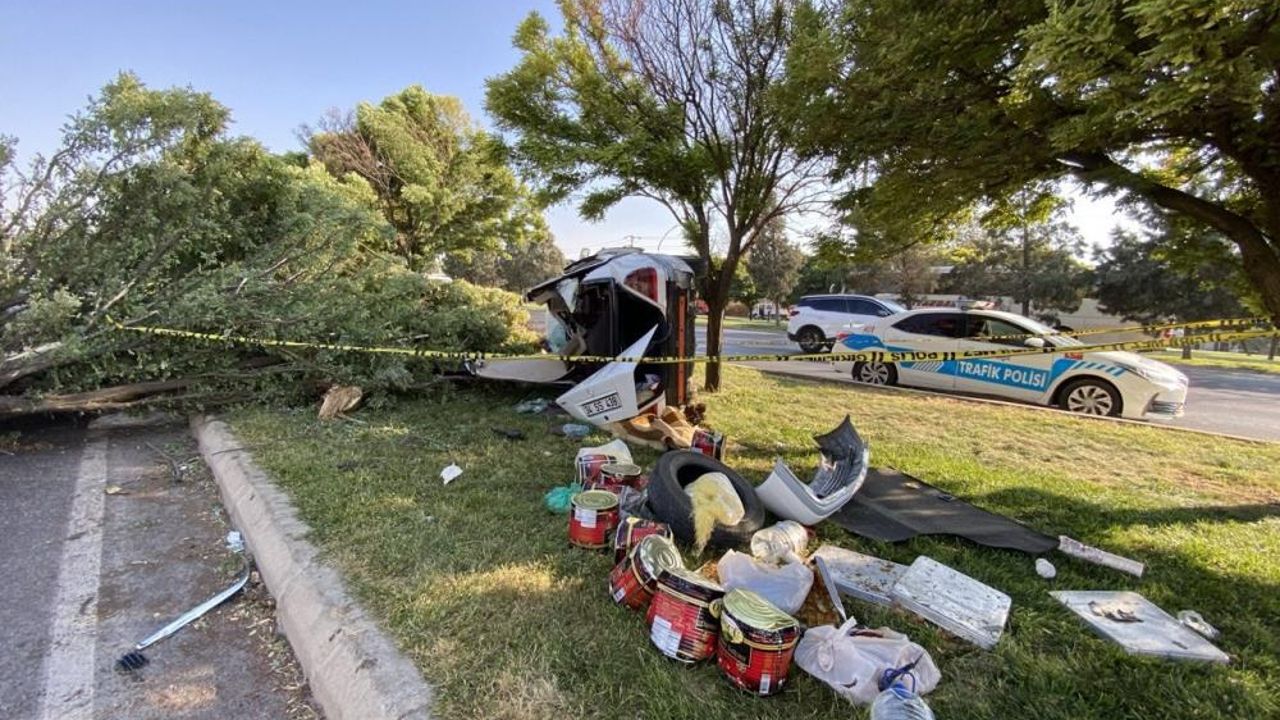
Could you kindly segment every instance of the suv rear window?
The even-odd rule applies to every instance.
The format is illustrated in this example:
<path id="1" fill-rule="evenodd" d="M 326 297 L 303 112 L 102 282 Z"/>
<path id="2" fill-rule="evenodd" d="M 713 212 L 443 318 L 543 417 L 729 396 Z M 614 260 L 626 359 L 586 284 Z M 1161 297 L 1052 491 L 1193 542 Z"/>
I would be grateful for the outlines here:
<path id="1" fill-rule="evenodd" d="M 963 316 L 957 313 L 925 313 L 902 319 L 892 326 L 906 333 L 954 338 L 960 338 Z"/>
<path id="2" fill-rule="evenodd" d="M 883 306 L 876 302 L 860 298 L 848 298 L 850 314 L 877 317 L 887 317 L 893 313 Z"/>
<path id="3" fill-rule="evenodd" d="M 843 313 L 848 312 L 844 298 L 815 298 L 810 301 L 810 307 L 815 310 L 819 311 L 836 312 Z"/>

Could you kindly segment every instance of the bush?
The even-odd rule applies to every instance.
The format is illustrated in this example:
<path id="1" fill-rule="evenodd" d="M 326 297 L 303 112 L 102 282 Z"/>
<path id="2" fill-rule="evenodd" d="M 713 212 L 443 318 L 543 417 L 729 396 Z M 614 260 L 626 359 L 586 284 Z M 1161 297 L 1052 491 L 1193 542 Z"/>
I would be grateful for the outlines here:
<path id="1" fill-rule="evenodd" d="M 726 316 L 737 317 L 748 317 L 749 313 L 749 308 L 745 303 L 738 301 L 731 301 L 727 304 L 725 312 Z"/>

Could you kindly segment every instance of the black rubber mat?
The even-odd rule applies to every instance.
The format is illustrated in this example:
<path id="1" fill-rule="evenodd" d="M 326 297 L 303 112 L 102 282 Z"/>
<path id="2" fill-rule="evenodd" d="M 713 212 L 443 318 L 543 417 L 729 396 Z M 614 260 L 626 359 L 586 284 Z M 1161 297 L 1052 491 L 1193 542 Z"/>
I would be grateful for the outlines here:
<path id="1" fill-rule="evenodd" d="M 1014 520 L 976 507 L 918 479 L 891 469 L 870 470 L 863 486 L 848 504 L 829 519 L 854 534 L 872 539 L 890 542 L 900 542 L 919 535 L 956 535 L 985 546 L 1019 550 L 1033 554 L 1040 554 L 1058 547 L 1059 539 L 1041 533 Z"/>

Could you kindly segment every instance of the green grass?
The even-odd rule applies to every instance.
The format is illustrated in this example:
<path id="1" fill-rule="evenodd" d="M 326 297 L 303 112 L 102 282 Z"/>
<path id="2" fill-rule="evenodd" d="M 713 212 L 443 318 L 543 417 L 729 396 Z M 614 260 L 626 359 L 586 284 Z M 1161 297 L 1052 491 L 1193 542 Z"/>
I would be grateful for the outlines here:
<path id="1" fill-rule="evenodd" d="M 787 325 L 785 321 L 780 324 L 771 319 L 760 319 L 754 320 L 742 317 L 725 316 L 724 321 L 724 327 L 772 332 L 785 335 L 787 330 Z M 700 325 L 706 325 L 706 317 L 700 315 L 694 320 Z"/>
<path id="2" fill-rule="evenodd" d="M 1055 534 L 1064 534 L 1149 563 L 1141 580 L 1054 554 L 1059 577 L 1051 583 L 1036 576 L 1031 557 L 947 538 L 920 538 L 898 545 L 865 541 L 828 524 L 819 528 L 819 539 L 905 563 L 924 553 L 1011 594 L 1015 605 L 1004 637 L 993 651 L 981 651 L 916 618 L 847 599 L 846 606 L 867 625 L 900 629 L 930 650 L 944 677 L 929 701 L 939 718 L 1276 718 L 1280 704 L 1280 446 L 1210 439 L 1143 426 L 1106 423 L 1025 409 L 814 383 L 729 367 L 724 392 L 707 397 L 710 424 L 730 435 L 729 463 L 758 483 L 778 454 L 806 475 L 816 462 L 811 435 L 832 428 L 847 411 L 871 445 L 874 464 L 903 469 L 975 503 Z M 292 494 L 316 539 L 437 690 L 436 713 L 444 718 L 802 718 L 865 717 L 798 669 L 782 696 L 758 700 L 732 689 L 711 664 L 688 669 L 660 656 L 650 645 L 641 615 L 616 607 L 605 595 L 609 559 L 566 547 L 565 518 L 543 510 L 542 493 L 569 480 L 575 443 L 547 433 L 548 420 L 513 413 L 519 391 L 487 385 L 358 412 L 359 422 L 319 423 L 312 407 L 295 411 L 243 410 L 231 419 L 244 440 Z M 1095 636 L 1047 594 L 1052 589 L 1135 589 L 1170 612 L 1194 608 L 1224 632 L 1220 644 L 1234 659 L 1226 668 L 1134 658 Z M 442 486 L 437 473 L 452 460 L 466 470 L 451 486 Z M 529 440 L 512 443 L 490 432 L 493 427 L 522 428 Z M 654 453 L 636 453 L 647 465 Z"/>
<path id="3" fill-rule="evenodd" d="M 1181 358 L 1181 350 L 1164 350 L 1151 353 L 1149 357 L 1171 364 L 1218 368 L 1263 373 L 1271 373 L 1280 374 L 1280 359 L 1269 361 L 1265 355 L 1246 355 L 1242 353 L 1194 350 L 1190 359 Z"/>

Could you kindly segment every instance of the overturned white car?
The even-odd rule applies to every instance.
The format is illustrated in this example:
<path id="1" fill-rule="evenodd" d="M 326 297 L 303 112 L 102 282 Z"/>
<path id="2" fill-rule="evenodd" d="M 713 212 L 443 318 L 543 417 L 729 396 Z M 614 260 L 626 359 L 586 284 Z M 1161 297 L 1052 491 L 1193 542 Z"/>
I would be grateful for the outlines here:
<path id="1" fill-rule="evenodd" d="M 546 357 L 531 359 L 489 359 L 472 366 L 474 375 L 490 379 L 561 385 L 570 388 L 557 398 L 557 403 L 575 418 L 600 426 L 650 412 L 660 412 L 664 406 L 680 407 L 691 397 L 693 362 L 696 346 L 694 327 L 694 271 L 688 259 L 630 249 L 612 249 L 570 264 L 563 275 L 531 289 L 526 298 L 547 307 Z M 646 363 L 647 358 L 690 358 L 686 361 Z M 602 362 L 600 358 L 621 358 L 612 362 Z"/>

